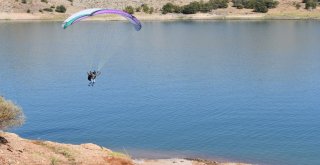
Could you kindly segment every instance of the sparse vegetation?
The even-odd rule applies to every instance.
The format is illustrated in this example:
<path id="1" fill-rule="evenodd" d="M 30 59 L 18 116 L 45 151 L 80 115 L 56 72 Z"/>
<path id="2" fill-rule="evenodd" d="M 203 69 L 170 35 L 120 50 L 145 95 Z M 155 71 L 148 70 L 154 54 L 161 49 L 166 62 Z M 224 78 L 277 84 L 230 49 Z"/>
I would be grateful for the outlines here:
<path id="1" fill-rule="evenodd" d="M 300 3 L 296 3 L 298 4 L 295 4 L 295 6 L 297 10 L 301 8 L 301 4 Z"/>
<path id="2" fill-rule="evenodd" d="M 278 6 L 279 2 L 274 0 L 233 0 L 233 7 L 235 7 L 239 9 L 245 8 L 248 9 L 254 9 L 255 12 L 259 12 L 264 13 L 268 12 L 268 9 L 275 8 Z"/>
<path id="3" fill-rule="evenodd" d="M 46 3 L 48 3 L 48 0 L 41 0 L 41 2 Z"/>
<path id="4" fill-rule="evenodd" d="M 112 151 L 114 152 L 109 153 L 109 156 L 117 158 L 130 158 L 130 155 L 128 155 L 123 153 Z"/>
<path id="5" fill-rule="evenodd" d="M 0 130 L 5 130 L 9 129 L 13 127 L 21 126 L 24 122 L 24 115 L 21 108 L 12 102 L 8 100 L 6 100 L 2 97 L 0 95 Z"/>
<path id="6" fill-rule="evenodd" d="M 125 11 L 130 14 L 134 14 L 134 8 L 132 6 L 129 6 L 125 7 L 124 11 Z"/>
<path id="7" fill-rule="evenodd" d="M 31 12 L 29 8 L 27 11 L 27 13 L 30 13 Z"/>
<path id="8" fill-rule="evenodd" d="M 51 165 L 57 165 L 58 163 L 58 159 L 54 157 L 52 157 L 51 160 Z"/>
<path id="9" fill-rule="evenodd" d="M 21 0 L 21 3 L 26 4 L 27 2 L 27 0 Z"/>
<path id="10" fill-rule="evenodd" d="M 55 10 L 57 12 L 61 13 L 65 13 L 67 9 L 66 8 L 65 6 L 61 5 L 59 6 L 57 6 Z"/>
<path id="11" fill-rule="evenodd" d="M 205 13 L 207 13 L 218 8 L 227 8 L 228 6 L 228 0 L 209 0 L 208 2 L 200 1 L 201 2 L 195 1 L 183 6 L 178 6 L 171 3 L 169 3 L 165 4 L 162 8 L 162 14 L 173 13 L 193 14 L 200 12 Z"/>
<path id="12" fill-rule="evenodd" d="M 53 12 L 53 9 L 51 8 L 44 8 L 43 11 L 52 12 Z"/>

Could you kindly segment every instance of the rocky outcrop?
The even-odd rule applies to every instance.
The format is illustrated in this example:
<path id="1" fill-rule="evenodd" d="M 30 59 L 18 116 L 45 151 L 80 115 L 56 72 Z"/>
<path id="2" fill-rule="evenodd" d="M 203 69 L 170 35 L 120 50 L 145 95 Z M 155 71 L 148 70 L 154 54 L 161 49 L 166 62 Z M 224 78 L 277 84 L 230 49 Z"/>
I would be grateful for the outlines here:
<path id="1" fill-rule="evenodd" d="M 42 165 L 75 165 L 73 164 L 82 165 L 132 165 L 133 163 L 129 156 L 123 154 L 117 153 L 103 147 L 93 144 L 85 144 L 77 145 L 67 144 L 63 144 L 47 141 L 28 140 L 20 137 L 15 134 L 11 133 L 0 133 L 0 137 L 7 140 L 7 143 L 0 143 L 0 164 L 3 165 Z"/>

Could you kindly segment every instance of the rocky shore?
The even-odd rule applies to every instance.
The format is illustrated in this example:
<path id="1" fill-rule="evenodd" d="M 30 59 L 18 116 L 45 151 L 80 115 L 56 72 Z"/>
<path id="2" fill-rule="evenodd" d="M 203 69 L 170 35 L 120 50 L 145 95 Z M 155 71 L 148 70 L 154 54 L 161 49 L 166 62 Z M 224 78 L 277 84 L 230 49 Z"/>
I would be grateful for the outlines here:
<path id="1" fill-rule="evenodd" d="M 69 165 L 248 165 L 241 163 L 222 163 L 213 161 L 198 159 L 184 159 L 180 158 L 164 159 L 157 159 L 153 160 L 145 159 L 135 159 L 127 155 L 113 151 L 108 149 L 91 143 L 78 145 L 68 144 L 64 144 L 48 141 L 30 140 L 22 138 L 15 134 L 12 133 L 0 132 L 0 164 L 3 165 Z"/>

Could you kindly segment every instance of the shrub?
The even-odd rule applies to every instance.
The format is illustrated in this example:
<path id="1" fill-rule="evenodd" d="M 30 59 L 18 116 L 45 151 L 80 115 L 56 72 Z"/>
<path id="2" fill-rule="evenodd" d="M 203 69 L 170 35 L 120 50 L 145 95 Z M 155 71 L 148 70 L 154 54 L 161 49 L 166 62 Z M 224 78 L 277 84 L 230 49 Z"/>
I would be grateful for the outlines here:
<path id="1" fill-rule="evenodd" d="M 279 2 L 278 1 L 270 0 L 265 0 L 264 2 L 269 10 L 271 8 L 276 8 L 278 6 Z"/>
<path id="2" fill-rule="evenodd" d="M 263 2 L 265 1 L 259 0 L 257 1 L 256 2 L 254 6 L 254 11 L 256 12 L 265 13 L 269 12 L 268 11 L 267 5 Z"/>
<path id="3" fill-rule="evenodd" d="M 182 13 L 183 8 L 179 6 L 174 6 L 173 11 L 175 13 Z"/>
<path id="4" fill-rule="evenodd" d="M 211 3 L 207 2 L 207 3 L 202 2 L 204 1 L 200 1 L 199 6 L 199 11 L 205 13 L 212 11 L 213 7 L 212 7 Z"/>
<path id="5" fill-rule="evenodd" d="M 55 7 L 53 4 L 50 8 L 54 9 Z"/>
<path id="6" fill-rule="evenodd" d="M 38 11 L 42 13 L 44 11 L 42 9 L 38 9 L 40 10 Z"/>
<path id="7" fill-rule="evenodd" d="M 200 6 L 198 2 L 191 2 L 190 4 L 183 6 L 182 13 L 185 14 L 193 14 L 197 13 L 200 9 Z"/>
<path id="8" fill-rule="evenodd" d="M 237 9 L 243 9 L 245 7 L 241 4 L 240 3 L 237 7 Z"/>
<path id="9" fill-rule="evenodd" d="M 10 101 L 6 100 L 2 97 L 0 95 L 0 130 L 5 130 L 9 129 L 13 127 L 21 126 L 24 122 L 24 116 L 21 108 Z"/>
<path id="10" fill-rule="evenodd" d="M 149 12 L 149 14 L 152 14 L 154 12 L 154 8 L 152 7 L 150 7 Z"/>
<path id="11" fill-rule="evenodd" d="M 177 6 L 176 6 L 171 3 L 169 3 L 165 4 L 162 8 L 162 13 L 165 14 L 169 13 L 173 13 L 176 7 L 179 7 Z"/>
<path id="12" fill-rule="evenodd" d="M 48 3 L 48 0 L 41 0 L 41 2 L 46 3 Z"/>
<path id="13" fill-rule="evenodd" d="M 29 8 L 27 11 L 27 13 L 30 13 L 31 12 Z"/>
<path id="14" fill-rule="evenodd" d="M 216 3 L 219 9 L 220 8 L 227 8 L 228 6 L 228 0 L 214 0 L 214 3 Z"/>
<path id="15" fill-rule="evenodd" d="M 131 6 L 126 6 L 124 10 L 125 11 L 130 14 L 134 14 L 134 8 Z"/>
<path id="16" fill-rule="evenodd" d="M 300 9 L 301 5 L 300 3 L 297 3 L 295 6 L 297 10 Z"/>
<path id="17" fill-rule="evenodd" d="M 244 8 L 249 9 L 254 9 L 256 2 L 256 0 L 244 0 L 243 2 Z"/>
<path id="18" fill-rule="evenodd" d="M 306 3 L 305 9 L 315 9 L 317 5 L 317 2 L 314 0 L 308 0 Z"/>
<path id="19" fill-rule="evenodd" d="M 21 3 L 26 4 L 27 2 L 27 0 L 21 0 Z"/>
<path id="20" fill-rule="evenodd" d="M 61 5 L 59 6 L 57 6 L 55 10 L 57 12 L 61 13 L 65 13 L 67 9 L 66 10 L 65 6 Z"/>
<path id="21" fill-rule="evenodd" d="M 51 8 L 44 8 L 43 11 L 52 12 L 53 12 L 53 9 Z"/>
<path id="22" fill-rule="evenodd" d="M 149 13 L 149 6 L 147 4 L 143 4 L 142 7 L 143 12 L 148 13 Z"/>
<path id="23" fill-rule="evenodd" d="M 136 12 L 140 12 L 141 11 L 141 7 L 137 7 L 135 10 Z"/>

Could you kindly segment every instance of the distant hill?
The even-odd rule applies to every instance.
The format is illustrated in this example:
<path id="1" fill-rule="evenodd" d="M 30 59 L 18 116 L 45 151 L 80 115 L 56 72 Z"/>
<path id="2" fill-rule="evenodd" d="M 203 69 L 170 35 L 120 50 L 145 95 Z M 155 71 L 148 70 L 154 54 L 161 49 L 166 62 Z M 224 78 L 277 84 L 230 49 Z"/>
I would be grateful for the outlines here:
<path id="1" fill-rule="evenodd" d="M 234 7 L 232 2 L 229 1 L 228 8 L 218 9 L 208 13 L 199 13 L 191 16 L 189 15 L 174 14 L 164 15 L 161 14 L 161 9 L 163 5 L 169 2 L 180 6 L 188 4 L 193 1 L 201 1 L 199 0 L 0 0 L 0 19 L 10 20 L 23 19 L 52 19 L 61 20 L 73 13 L 88 8 L 108 8 L 123 9 L 127 6 L 132 6 L 135 8 L 144 4 L 154 8 L 154 15 L 146 14 L 142 12 L 136 12 L 137 17 L 141 19 L 150 20 L 186 19 L 320 19 L 320 6 L 316 9 L 310 10 L 305 9 L 305 4 L 300 0 L 279 0 L 279 6 L 273 9 L 269 9 L 268 13 L 257 13 L 250 9 L 238 9 Z M 55 8 L 60 5 L 65 6 L 67 10 L 65 14 L 55 12 Z"/>
<path id="2" fill-rule="evenodd" d="M 50 8 L 51 6 L 64 5 L 67 9 L 67 13 L 73 12 L 81 9 L 90 8 L 110 8 L 123 9 L 127 6 L 130 5 L 135 7 L 140 6 L 143 4 L 147 4 L 152 7 L 156 9 L 161 9 L 163 5 L 169 2 L 180 5 L 187 4 L 195 0 L 138 0 L 0 0 L 0 12 L 21 13 L 27 12 L 28 8 L 32 12 L 39 12 L 39 10 L 46 8 Z M 22 3 L 25 1 L 27 3 Z"/>

